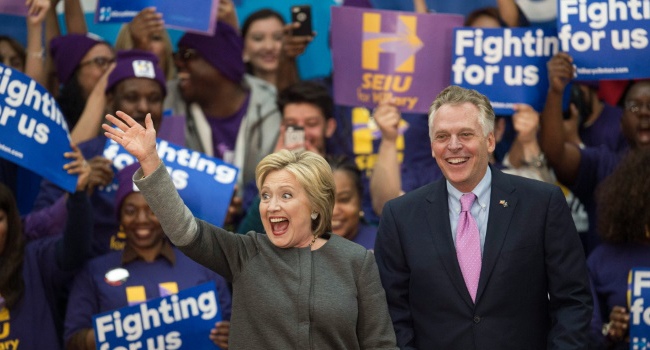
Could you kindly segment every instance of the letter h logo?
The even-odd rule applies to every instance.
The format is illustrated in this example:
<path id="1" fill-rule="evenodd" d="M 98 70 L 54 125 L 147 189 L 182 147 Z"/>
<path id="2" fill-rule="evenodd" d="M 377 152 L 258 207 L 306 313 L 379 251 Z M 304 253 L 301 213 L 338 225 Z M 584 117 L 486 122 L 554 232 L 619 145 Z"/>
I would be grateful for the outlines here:
<path id="1" fill-rule="evenodd" d="M 363 20 L 362 68 L 369 70 L 379 70 L 379 63 L 380 53 L 389 53 L 393 54 L 394 72 L 403 73 L 410 73 L 414 72 L 415 66 L 415 55 L 423 46 L 423 42 L 416 36 L 417 21 L 417 17 L 408 15 L 397 15 L 397 27 L 395 33 L 385 33 L 380 31 L 381 27 L 382 14 L 376 13 L 363 13 Z"/>

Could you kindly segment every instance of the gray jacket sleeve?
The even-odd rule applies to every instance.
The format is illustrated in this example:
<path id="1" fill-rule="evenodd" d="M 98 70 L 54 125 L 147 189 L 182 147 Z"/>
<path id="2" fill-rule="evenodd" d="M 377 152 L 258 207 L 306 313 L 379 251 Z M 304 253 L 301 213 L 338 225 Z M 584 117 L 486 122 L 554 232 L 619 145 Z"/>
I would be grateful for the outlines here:
<path id="1" fill-rule="evenodd" d="M 368 251 L 365 256 L 360 274 L 357 281 L 359 311 L 358 312 L 357 333 L 361 349 L 398 349 L 396 345 L 396 338 L 390 316 L 388 310 L 386 297 L 380 279 L 378 270 L 373 253 Z"/>
<path id="2" fill-rule="evenodd" d="M 197 262 L 221 275 L 229 281 L 233 281 L 242 270 L 248 260 L 258 253 L 260 235 L 252 232 L 246 235 L 241 235 L 229 232 L 199 219 L 195 218 L 178 194 L 164 164 L 162 164 L 151 174 L 144 179 L 142 169 L 136 172 L 133 177 L 135 184 L 141 192 L 152 210 L 156 215 L 167 237 L 185 254 Z"/>

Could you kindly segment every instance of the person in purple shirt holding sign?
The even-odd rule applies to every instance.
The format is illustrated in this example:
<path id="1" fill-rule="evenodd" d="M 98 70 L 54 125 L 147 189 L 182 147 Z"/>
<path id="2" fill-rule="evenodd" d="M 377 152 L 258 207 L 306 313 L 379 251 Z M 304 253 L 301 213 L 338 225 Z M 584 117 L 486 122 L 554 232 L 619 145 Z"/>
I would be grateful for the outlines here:
<path id="1" fill-rule="evenodd" d="M 231 302 L 230 294 L 225 281 L 222 277 L 189 259 L 168 241 L 156 216 L 149 207 L 142 194 L 137 191 L 131 179 L 140 164 L 135 163 L 118 172 L 119 187 L 115 199 L 115 209 L 126 238 L 126 244 L 123 251 L 110 253 L 91 260 L 75 280 L 70 295 L 65 324 L 65 340 L 67 349 L 95 349 L 92 315 L 144 302 L 151 299 L 166 296 L 209 281 L 214 281 L 216 285 L 222 317 L 227 321 L 217 322 L 212 334 L 207 334 L 220 348 L 227 348 Z"/>
<path id="2" fill-rule="evenodd" d="M 567 136 L 563 126 L 562 111 L 562 99 L 565 88 L 574 75 L 574 69 L 572 57 L 565 53 L 557 53 L 548 63 L 549 89 L 544 109 L 541 116 L 541 123 L 540 144 L 559 181 L 570 188 L 585 206 L 589 217 L 589 231 L 586 236 L 581 237 L 587 256 L 600 242 L 596 232 L 596 201 L 594 197 L 594 191 L 597 185 L 613 172 L 625 151 L 615 151 L 604 145 L 582 148 L 571 141 Z M 621 130 L 630 148 L 634 149 L 650 147 L 650 80 L 634 82 L 624 96 L 624 111 L 620 122 Z"/>
<path id="3" fill-rule="evenodd" d="M 90 171 L 78 148 L 73 147 L 74 152 L 65 156 L 76 159 L 67 165 L 68 173 L 79 174 L 75 193 L 66 195 L 66 203 L 68 214 L 68 222 L 62 236 L 52 237 L 26 243 L 15 199 L 9 188 L 0 183 L 0 349 L 11 349 L 32 350 L 51 349 L 56 350 L 61 348 L 61 333 L 63 313 L 58 304 L 65 298 L 68 285 L 77 270 L 89 256 L 92 231 L 92 213 L 86 190 Z"/>
<path id="4" fill-rule="evenodd" d="M 137 121 L 144 123 L 145 114 L 151 112 L 156 130 L 160 129 L 163 111 L 162 106 L 166 91 L 164 76 L 158 65 L 157 58 L 151 53 L 137 50 L 119 51 L 116 66 L 108 78 L 105 94 L 109 111 L 121 110 L 130 112 Z M 102 156 L 107 139 L 103 134 L 79 145 L 81 150 L 91 166 L 90 187 L 107 186 L 103 189 L 97 188 L 92 192 L 91 201 L 95 216 L 93 246 L 93 256 L 101 255 L 111 250 L 121 250 L 124 241 L 118 237 L 118 225 L 114 211 L 114 188 L 109 187 L 113 180 L 114 173 L 111 161 Z M 40 192 L 34 204 L 34 212 L 25 219 L 25 233 L 31 237 L 40 237 L 58 232 L 65 223 L 65 215 L 62 198 L 64 191 L 50 181 L 44 180 L 41 184 Z M 97 130 L 102 116 L 95 116 Z"/>
<path id="5" fill-rule="evenodd" d="M 587 261 L 594 298 L 594 310 L 591 322 L 593 349 L 630 349 L 628 337 L 630 316 L 628 301 L 628 275 L 632 268 L 650 268 L 650 211 L 647 206 L 647 202 L 650 197 L 650 148 L 632 150 L 621 161 L 617 168 L 598 188 L 598 202 L 607 204 L 598 206 L 599 232 L 603 242 L 594 250 Z"/>

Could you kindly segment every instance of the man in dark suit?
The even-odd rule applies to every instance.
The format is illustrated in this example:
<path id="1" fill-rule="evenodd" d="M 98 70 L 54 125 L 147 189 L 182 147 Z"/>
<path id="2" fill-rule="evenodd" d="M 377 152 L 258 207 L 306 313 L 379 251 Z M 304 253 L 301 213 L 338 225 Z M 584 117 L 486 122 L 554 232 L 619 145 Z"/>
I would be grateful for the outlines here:
<path id="1" fill-rule="evenodd" d="M 476 91 L 452 86 L 441 92 L 431 106 L 429 124 L 432 153 L 446 178 L 390 201 L 384 206 L 375 247 L 375 254 L 399 346 L 403 349 L 582 349 L 587 346 L 592 307 L 592 301 L 583 251 L 564 196 L 556 186 L 505 174 L 488 165 L 488 155 L 495 149 L 494 129 L 494 112 L 487 98 Z"/>

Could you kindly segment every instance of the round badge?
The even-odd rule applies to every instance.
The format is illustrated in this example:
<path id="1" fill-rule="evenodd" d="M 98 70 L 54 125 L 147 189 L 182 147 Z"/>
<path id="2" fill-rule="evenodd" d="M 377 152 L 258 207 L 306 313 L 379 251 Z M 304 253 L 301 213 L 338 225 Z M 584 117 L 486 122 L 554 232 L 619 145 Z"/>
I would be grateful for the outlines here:
<path id="1" fill-rule="evenodd" d="M 105 282 L 112 286 L 119 286 L 123 284 L 129 277 L 129 273 L 127 269 L 121 268 L 115 268 L 110 270 L 106 272 L 105 277 Z"/>

